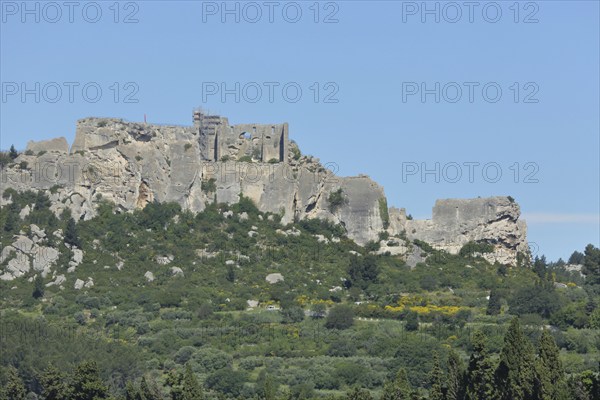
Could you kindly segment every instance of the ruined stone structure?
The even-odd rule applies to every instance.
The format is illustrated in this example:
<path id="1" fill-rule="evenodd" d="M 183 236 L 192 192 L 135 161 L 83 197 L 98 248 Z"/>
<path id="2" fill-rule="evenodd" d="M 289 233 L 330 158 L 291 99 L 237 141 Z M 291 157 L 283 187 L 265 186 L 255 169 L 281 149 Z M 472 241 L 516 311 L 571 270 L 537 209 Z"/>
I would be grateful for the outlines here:
<path id="1" fill-rule="evenodd" d="M 525 223 L 519 219 L 519 206 L 509 197 L 437 200 L 430 220 L 408 220 L 404 209 L 388 208 L 383 188 L 367 176 L 339 177 L 327 169 L 315 157 L 301 155 L 296 144 L 288 138 L 288 124 L 244 124 L 231 126 L 226 118 L 196 111 L 192 126 L 171 126 L 129 122 L 108 118 L 87 118 L 78 121 L 75 139 L 70 149 L 64 138 L 28 143 L 28 149 L 11 164 L 0 170 L 1 189 L 12 188 L 19 190 L 45 190 L 52 201 L 51 209 L 58 215 L 67 207 L 75 218 L 88 219 L 95 217 L 98 203 L 105 200 L 113 202 L 118 210 L 125 212 L 144 207 L 151 202 L 177 202 L 184 208 L 198 213 L 212 202 L 235 204 L 242 195 L 251 199 L 262 212 L 279 213 L 283 224 L 306 218 L 323 218 L 344 226 L 349 237 L 361 245 L 374 241 L 380 241 L 381 251 L 405 257 L 411 265 L 419 261 L 421 252 L 412 242 L 416 238 L 451 253 L 456 253 L 469 241 L 492 244 L 495 251 L 484 255 L 490 261 L 516 265 L 518 253 L 528 254 Z M 341 190 L 343 203 L 331 208 L 330 195 Z M 13 265 L 13 270 L 1 276 L 12 277 L 20 269 Z M 386 232 L 392 240 L 379 240 L 381 232 Z M 0 205 L 4 206 L 12 200 L 0 197 Z"/>
<path id="2" fill-rule="evenodd" d="M 236 160 L 247 156 L 255 161 L 266 162 L 286 162 L 288 157 L 288 123 L 272 125 L 256 124 L 249 124 L 229 125 L 228 119 L 220 116 L 204 114 L 202 110 L 195 110 L 194 115 L 194 127 L 199 131 L 199 142 L 202 159 L 206 161 Z"/>

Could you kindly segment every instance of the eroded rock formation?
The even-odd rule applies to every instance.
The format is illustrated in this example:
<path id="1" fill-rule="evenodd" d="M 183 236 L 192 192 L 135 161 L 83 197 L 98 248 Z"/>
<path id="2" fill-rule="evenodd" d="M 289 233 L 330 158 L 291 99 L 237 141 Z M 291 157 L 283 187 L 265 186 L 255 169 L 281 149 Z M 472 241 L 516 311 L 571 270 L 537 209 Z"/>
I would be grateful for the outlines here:
<path id="1" fill-rule="evenodd" d="M 454 253 L 470 241 L 491 243 L 495 252 L 484 255 L 490 260 L 515 265 L 518 252 L 527 253 L 525 224 L 519 220 L 519 206 L 509 197 L 437 200 L 431 220 L 410 220 L 402 209 L 388 208 L 383 188 L 367 176 L 337 177 L 311 156 L 302 156 L 296 144 L 288 139 L 288 124 L 269 125 L 249 124 L 230 126 L 226 118 L 195 113 L 193 126 L 168 126 L 126 122 L 120 119 L 88 118 L 78 121 L 75 140 L 69 152 L 64 138 L 41 142 L 29 142 L 27 151 L 19 156 L 14 165 L 8 166 L 1 171 L 2 187 L 20 190 L 46 190 L 52 202 L 51 209 L 58 215 L 68 206 L 75 218 L 90 219 L 96 214 L 96 206 L 100 200 L 110 200 L 123 212 L 143 207 L 151 202 L 177 202 L 184 208 L 196 212 L 202 211 L 211 202 L 236 203 L 241 195 L 251 198 L 261 211 L 283 214 L 282 224 L 305 218 L 323 218 L 344 225 L 350 238 L 363 245 L 370 241 L 378 241 L 381 232 L 385 232 L 400 243 L 391 252 L 408 256 L 413 249 L 406 241 L 417 239 L 425 241 L 438 248 Z M 16 273 L 25 267 L 13 266 Z M 11 199 L 1 199 L 3 206 Z"/>

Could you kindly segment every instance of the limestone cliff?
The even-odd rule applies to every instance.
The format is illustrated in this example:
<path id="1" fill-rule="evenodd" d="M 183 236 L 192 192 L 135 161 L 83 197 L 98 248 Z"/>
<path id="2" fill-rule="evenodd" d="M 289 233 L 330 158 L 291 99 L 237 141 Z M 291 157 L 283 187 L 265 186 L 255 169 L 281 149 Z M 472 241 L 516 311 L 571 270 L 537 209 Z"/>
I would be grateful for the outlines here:
<path id="1" fill-rule="evenodd" d="M 432 220 L 408 220 L 403 210 L 388 208 L 383 188 L 366 176 L 350 177 L 337 177 L 312 157 L 301 155 L 296 144 L 288 140 L 288 124 L 270 125 L 249 124 L 230 126 L 226 118 L 195 114 L 195 126 L 168 126 L 126 122 L 120 119 L 88 118 L 78 121 L 75 140 L 69 151 L 65 138 L 41 142 L 30 142 L 26 152 L 20 155 L 15 164 L 1 170 L 2 188 L 46 190 L 52 201 L 52 210 L 58 215 L 68 206 L 75 218 L 90 219 L 95 215 L 99 200 L 110 200 L 123 212 L 143 207 L 150 202 L 176 202 L 194 212 L 202 211 L 210 202 L 236 203 L 241 195 L 251 198 L 261 211 L 283 214 L 282 224 L 306 218 L 323 218 L 344 225 L 350 238 L 363 245 L 370 241 L 377 241 L 382 231 L 403 240 L 419 239 L 455 254 L 468 241 L 492 243 L 495 249 L 494 253 L 485 255 L 491 260 L 515 265 L 517 252 L 527 253 L 525 225 L 519 219 L 519 206 L 507 197 L 465 200 L 439 200 L 434 207 Z M 407 255 L 409 244 L 403 243 L 391 252 Z M 3 205 L 11 199 L 2 199 Z"/>

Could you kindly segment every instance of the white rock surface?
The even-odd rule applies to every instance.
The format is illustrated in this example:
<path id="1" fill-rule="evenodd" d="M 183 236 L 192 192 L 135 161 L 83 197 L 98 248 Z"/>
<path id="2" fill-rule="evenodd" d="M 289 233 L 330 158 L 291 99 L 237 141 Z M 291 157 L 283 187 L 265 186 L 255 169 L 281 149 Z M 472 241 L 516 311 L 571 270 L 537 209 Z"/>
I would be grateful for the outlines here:
<path id="1" fill-rule="evenodd" d="M 284 280 L 284 278 L 282 274 L 280 273 L 270 273 L 272 274 L 268 274 L 265 279 L 268 283 L 273 284 Z"/>

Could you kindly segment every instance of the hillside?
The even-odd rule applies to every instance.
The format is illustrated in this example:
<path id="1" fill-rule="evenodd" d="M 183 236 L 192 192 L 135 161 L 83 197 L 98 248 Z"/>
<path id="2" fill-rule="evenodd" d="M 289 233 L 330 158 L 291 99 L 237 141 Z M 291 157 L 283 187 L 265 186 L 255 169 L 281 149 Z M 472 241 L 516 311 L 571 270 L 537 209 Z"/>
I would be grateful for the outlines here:
<path id="1" fill-rule="evenodd" d="M 313 398 L 327 396 L 384 397 L 394 379 L 417 396 L 432 398 L 437 388 L 431 370 L 450 377 L 452 359 L 465 372 L 483 336 L 492 372 L 507 351 L 508 332 L 521 332 L 536 348 L 549 339 L 541 337 L 543 326 L 558 345 L 564 391 L 590 400 L 598 382 L 596 371 L 600 346 L 597 269 L 600 251 L 592 246 L 572 257 L 588 278 L 564 264 L 548 263 L 544 258 L 515 267 L 489 262 L 484 256 L 494 249 L 484 243 L 469 242 L 454 255 L 423 242 L 381 233 L 379 239 L 360 247 L 342 225 L 314 218 L 285 223 L 282 214 L 260 211 L 251 199 L 242 196 L 233 204 L 215 202 L 196 214 L 176 203 L 149 202 L 144 208 L 122 213 L 115 203 L 99 198 L 95 216 L 75 222 L 69 207 L 55 217 L 53 202 L 44 192 L 4 190 L 0 217 L 2 228 L 2 269 L 13 271 L 12 280 L 1 280 L 2 376 L 9 397 L 20 386 L 42 395 L 52 375 L 76 392 L 82 375 L 98 384 L 100 397 L 128 395 L 154 387 L 154 398 L 174 398 L 194 380 L 208 398 Z M 382 250 L 381 243 L 392 249 L 400 242 L 415 259 L 412 267 L 403 256 Z M 508 325 L 514 316 L 520 316 L 521 328 Z M 400 368 L 409 381 L 395 377 Z M 19 277 L 11 266 L 24 266 Z M 63 375 L 47 368 L 55 365 Z M 368 391 L 351 392 L 356 386 Z"/>

